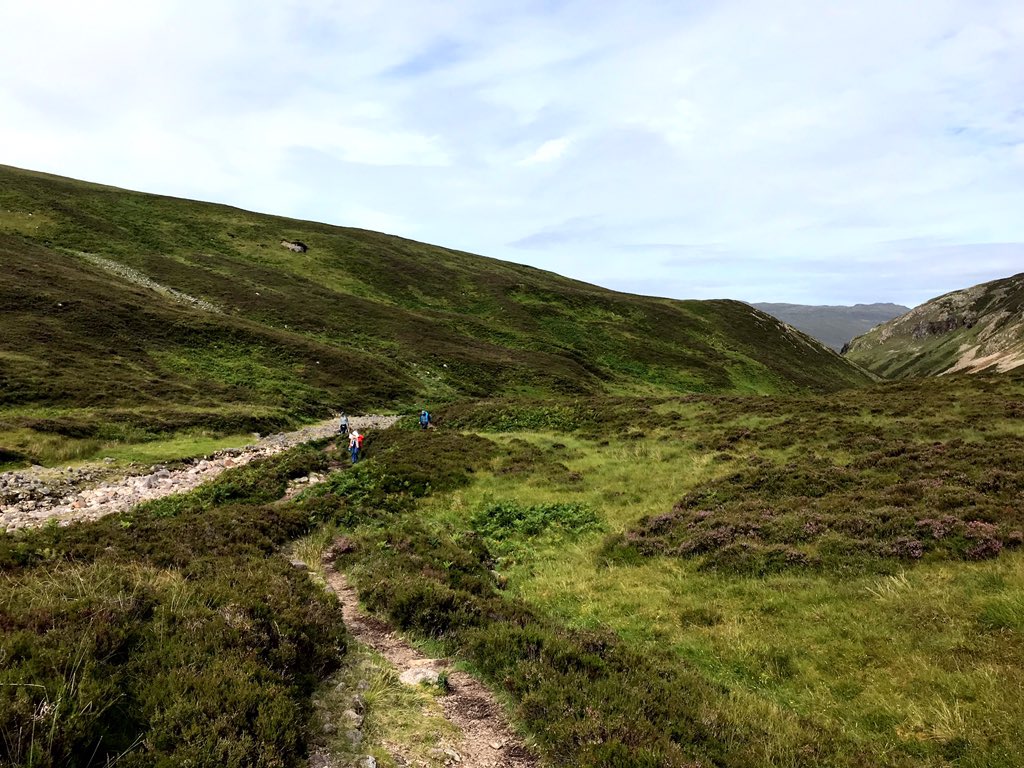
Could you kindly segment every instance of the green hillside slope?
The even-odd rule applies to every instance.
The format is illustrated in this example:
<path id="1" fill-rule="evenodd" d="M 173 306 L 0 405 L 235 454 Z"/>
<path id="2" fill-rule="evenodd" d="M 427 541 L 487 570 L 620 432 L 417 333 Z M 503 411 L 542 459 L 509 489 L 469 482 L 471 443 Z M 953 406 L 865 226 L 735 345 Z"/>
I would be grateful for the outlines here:
<path id="1" fill-rule="evenodd" d="M 987 370 L 1003 372 L 1024 364 L 1024 272 L 1017 275 L 949 293 L 931 300 L 851 341 L 844 353 L 847 358 L 884 377 L 901 378 Z"/>
<path id="2" fill-rule="evenodd" d="M 872 328 L 907 312 L 909 308 L 902 305 L 886 303 L 858 304 L 850 306 L 805 305 L 782 303 L 758 303 L 751 305 L 778 318 L 838 351 L 842 349 L 851 339 L 868 331 Z"/>
<path id="3" fill-rule="evenodd" d="M 866 382 L 867 376 L 846 360 L 743 303 L 731 301 L 674 301 L 617 293 L 540 270 L 371 232 L 246 212 L 230 207 L 132 192 L 0 166 L 0 263 L 6 278 L 0 285 L 0 405 L 7 412 L 92 407 L 180 426 L 217 416 L 225 426 L 319 416 L 340 408 L 358 410 L 495 394 L 562 394 L 715 391 L 830 390 Z M 309 248 L 300 254 L 282 245 L 299 240 Z"/>

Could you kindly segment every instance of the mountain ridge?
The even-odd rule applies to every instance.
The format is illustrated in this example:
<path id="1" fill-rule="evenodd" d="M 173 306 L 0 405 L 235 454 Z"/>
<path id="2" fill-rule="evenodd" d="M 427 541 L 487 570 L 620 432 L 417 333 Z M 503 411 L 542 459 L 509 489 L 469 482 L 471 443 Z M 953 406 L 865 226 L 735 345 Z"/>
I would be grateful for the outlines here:
<path id="1" fill-rule="evenodd" d="M 879 326 L 852 340 L 844 352 L 845 357 L 888 379 L 940 375 L 961 372 L 974 373 L 984 371 L 1006 372 L 1024 364 L 1024 272 L 944 294 L 934 298 L 903 315 Z"/>
<path id="2" fill-rule="evenodd" d="M 860 303 L 853 305 L 805 305 L 799 304 L 759 302 L 750 305 L 770 314 L 815 338 L 838 352 L 853 338 L 884 322 L 907 312 L 911 308 L 898 304 L 881 302 L 868 304 Z"/>

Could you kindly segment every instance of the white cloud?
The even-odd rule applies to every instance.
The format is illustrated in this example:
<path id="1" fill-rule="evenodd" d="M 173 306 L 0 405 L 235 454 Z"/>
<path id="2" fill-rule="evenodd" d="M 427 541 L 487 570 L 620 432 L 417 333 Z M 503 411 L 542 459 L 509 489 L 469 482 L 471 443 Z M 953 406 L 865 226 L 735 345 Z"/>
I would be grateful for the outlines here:
<path id="1" fill-rule="evenodd" d="M 522 160 L 520 164 L 525 166 L 553 162 L 562 156 L 569 147 L 571 143 L 571 139 L 564 137 L 557 139 L 553 139 L 546 141 L 542 144 L 531 154 Z"/>
<path id="2" fill-rule="evenodd" d="M 0 162 L 159 192 L 217 200 L 282 214 L 355 224 L 546 267 L 612 286 L 659 285 L 685 295 L 814 301 L 919 300 L 917 284 L 949 290 L 1005 269 L 1012 252 L 985 244 L 1024 242 L 1024 109 L 1024 7 L 1016 0 L 930 0 L 926 11 L 917 3 L 725 0 L 688 6 L 651 0 L 619 6 L 570 0 L 516 4 L 307 0 L 223 0 L 215 3 L 40 0 L 0 5 L 0 72 Z M 681 279 L 663 255 L 637 249 L 649 243 L 714 244 L 714 258 L 700 261 L 701 279 Z M 924 259 L 891 248 L 891 241 L 931 237 L 944 245 Z"/>

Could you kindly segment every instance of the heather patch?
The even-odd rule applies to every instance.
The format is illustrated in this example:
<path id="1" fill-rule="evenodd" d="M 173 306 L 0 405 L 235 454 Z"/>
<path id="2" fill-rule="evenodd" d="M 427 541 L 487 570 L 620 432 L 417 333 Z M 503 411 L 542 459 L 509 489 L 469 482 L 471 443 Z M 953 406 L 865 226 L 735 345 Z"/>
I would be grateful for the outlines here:
<path id="1" fill-rule="evenodd" d="M 924 444 L 903 441 L 869 452 L 842 466 L 811 454 L 779 465 L 753 460 L 746 467 L 692 490 L 668 513 L 648 517 L 608 544 L 609 554 L 621 558 L 615 549 L 630 548 L 643 555 L 664 554 L 681 557 L 701 557 L 703 567 L 757 574 L 794 567 L 841 568 L 877 565 L 882 561 L 914 562 L 925 558 L 980 560 L 996 557 L 1003 549 L 1020 545 L 1024 528 L 1024 455 L 1016 437 L 998 436 L 981 441 L 954 440 Z"/>

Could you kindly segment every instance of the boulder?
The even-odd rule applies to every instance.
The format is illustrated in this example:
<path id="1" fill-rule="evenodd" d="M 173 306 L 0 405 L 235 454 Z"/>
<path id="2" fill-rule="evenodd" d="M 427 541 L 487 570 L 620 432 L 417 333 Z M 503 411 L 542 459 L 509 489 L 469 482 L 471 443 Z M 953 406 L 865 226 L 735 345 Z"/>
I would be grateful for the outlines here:
<path id="1" fill-rule="evenodd" d="M 349 709 L 344 711 L 343 715 L 351 724 L 355 728 L 361 728 L 363 723 L 364 717 L 353 709 Z"/>
<path id="2" fill-rule="evenodd" d="M 403 684 L 413 686 L 421 684 L 439 685 L 443 670 L 435 666 L 425 665 L 410 668 L 401 673 L 399 679 Z"/>

